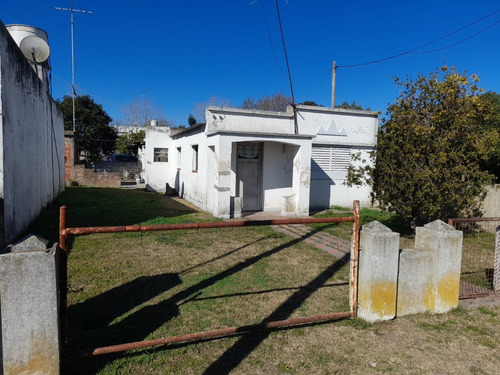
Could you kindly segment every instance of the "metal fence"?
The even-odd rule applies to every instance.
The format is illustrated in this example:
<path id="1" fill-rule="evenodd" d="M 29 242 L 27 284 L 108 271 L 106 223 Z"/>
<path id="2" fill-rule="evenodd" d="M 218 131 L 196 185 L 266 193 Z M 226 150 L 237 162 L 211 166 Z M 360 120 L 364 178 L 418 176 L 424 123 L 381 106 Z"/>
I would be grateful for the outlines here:
<path id="1" fill-rule="evenodd" d="M 469 218 L 465 219 L 455 218 L 448 220 L 448 223 L 458 230 L 463 231 L 463 246 L 460 288 L 460 299 L 472 298 L 494 294 L 500 294 L 500 218 Z"/>

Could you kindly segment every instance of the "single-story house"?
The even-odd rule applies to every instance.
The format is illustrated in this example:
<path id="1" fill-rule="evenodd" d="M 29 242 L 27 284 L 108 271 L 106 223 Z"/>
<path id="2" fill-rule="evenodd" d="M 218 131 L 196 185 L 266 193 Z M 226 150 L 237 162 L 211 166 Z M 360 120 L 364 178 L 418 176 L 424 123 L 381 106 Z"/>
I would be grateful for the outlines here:
<path id="1" fill-rule="evenodd" d="M 239 217 L 245 212 L 264 211 L 281 211 L 282 215 L 299 216 L 308 216 L 310 209 L 326 208 L 332 205 L 351 206 L 355 199 L 368 206 L 370 200 L 370 186 L 349 187 L 343 184 L 346 178 L 348 166 L 352 163 L 351 155 L 360 152 L 363 159 L 370 163 L 368 153 L 376 148 L 378 125 L 378 112 L 298 105 L 288 107 L 287 112 L 274 112 L 223 107 L 207 107 L 206 112 L 206 122 L 174 133 L 170 127 L 152 126 L 147 128 L 145 143 L 144 178 L 148 189 L 164 192 L 168 183 L 179 195 L 202 209 L 222 218 Z"/>

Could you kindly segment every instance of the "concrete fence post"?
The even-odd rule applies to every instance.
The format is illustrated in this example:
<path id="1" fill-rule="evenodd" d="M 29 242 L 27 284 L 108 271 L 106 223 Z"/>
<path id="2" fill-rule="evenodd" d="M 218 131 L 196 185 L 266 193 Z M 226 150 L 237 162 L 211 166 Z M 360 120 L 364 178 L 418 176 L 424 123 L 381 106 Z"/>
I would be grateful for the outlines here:
<path id="1" fill-rule="evenodd" d="M 60 359 L 59 354 L 59 334 L 57 284 L 56 266 L 57 262 L 57 250 L 56 245 L 48 250 L 37 245 L 32 236 L 25 241 L 25 245 L 12 247 L 10 253 L 0 255 L 0 286 L 1 308 L 2 344 L 3 374 L 7 375 L 14 374 L 59 374 Z"/>
<path id="2" fill-rule="evenodd" d="M 396 314 L 396 306 L 398 275 L 399 247 L 400 235 L 392 231 L 381 223 L 375 221 L 363 226 L 361 230 L 360 237 L 359 272 L 358 281 L 358 317 L 371 322 L 393 319 Z"/>
<path id="3" fill-rule="evenodd" d="M 397 316 L 401 316 L 434 311 L 435 304 L 434 271 L 432 267 L 433 263 L 433 252 L 421 249 L 403 249 L 400 254 L 398 284 Z"/>
<path id="4" fill-rule="evenodd" d="M 495 292 L 499 292 L 500 290 L 500 227 L 499 225 L 496 229 L 495 251 L 494 258 L 494 262 L 493 283 L 493 288 Z"/>
<path id="5" fill-rule="evenodd" d="M 430 269 L 433 271 L 434 295 L 434 313 L 444 313 L 458 306 L 462 251 L 462 244 L 463 236 L 461 231 L 457 231 L 451 226 L 440 220 L 437 220 L 416 229 L 415 248 L 430 251 L 432 254 L 431 265 Z M 432 300 L 431 295 L 427 299 Z"/>

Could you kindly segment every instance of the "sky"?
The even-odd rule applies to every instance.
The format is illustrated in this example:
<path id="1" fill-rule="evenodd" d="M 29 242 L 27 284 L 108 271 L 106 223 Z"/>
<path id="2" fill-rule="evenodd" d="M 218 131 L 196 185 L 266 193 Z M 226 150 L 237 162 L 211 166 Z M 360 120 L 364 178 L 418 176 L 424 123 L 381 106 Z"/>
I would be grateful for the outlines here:
<path id="1" fill-rule="evenodd" d="M 74 13 L 75 71 L 76 92 L 80 95 L 90 95 L 116 122 L 125 119 L 124 109 L 134 100 L 146 99 L 161 107 L 165 118 L 177 125 L 186 125 L 189 114 L 199 115 L 199 105 L 216 98 L 216 104 L 240 106 L 246 97 L 258 98 L 278 92 L 291 96 L 290 87 L 275 0 L 141 0 L 74 0 L 73 9 L 89 10 L 92 14 Z M 419 72 L 426 75 L 444 64 L 457 67 L 458 71 L 479 74 L 482 89 L 500 92 L 500 4 L 495 0 L 424 0 L 412 2 L 398 1 L 277 0 L 279 8 L 296 103 L 311 101 L 329 107 L 331 103 L 331 65 L 336 60 L 336 105 L 351 101 L 384 114 L 389 103 L 394 102 L 399 92 L 392 77 L 415 77 Z M 24 24 L 41 28 L 48 33 L 51 50 L 52 94 L 55 99 L 71 94 L 71 41 L 70 12 L 55 10 L 54 6 L 71 8 L 71 0 L 0 0 L 0 20 L 5 24 Z M 371 62 L 407 52 L 438 39 L 438 41 L 402 56 L 372 64 L 350 67 L 345 66 Z"/>

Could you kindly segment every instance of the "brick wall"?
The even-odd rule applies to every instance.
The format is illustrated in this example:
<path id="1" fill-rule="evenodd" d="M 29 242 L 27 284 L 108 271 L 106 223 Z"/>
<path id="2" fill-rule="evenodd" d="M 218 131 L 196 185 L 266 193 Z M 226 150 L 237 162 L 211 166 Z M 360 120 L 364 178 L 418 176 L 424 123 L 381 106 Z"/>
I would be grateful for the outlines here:
<path id="1" fill-rule="evenodd" d="M 82 164 L 78 165 L 73 165 L 73 176 L 72 180 L 76 182 L 80 185 L 98 187 L 121 187 L 122 174 L 118 172 L 94 172 L 94 169 L 89 169 L 85 168 L 85 165 Z"/>

